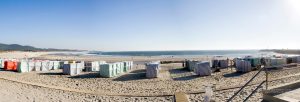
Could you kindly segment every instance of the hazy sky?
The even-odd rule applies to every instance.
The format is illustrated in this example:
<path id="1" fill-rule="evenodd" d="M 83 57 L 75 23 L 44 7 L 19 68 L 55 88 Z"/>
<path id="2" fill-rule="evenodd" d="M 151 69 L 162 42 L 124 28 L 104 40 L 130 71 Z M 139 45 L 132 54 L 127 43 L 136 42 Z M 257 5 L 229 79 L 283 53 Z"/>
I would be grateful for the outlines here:
<path id="1" fill-rule="evenodd" d="M 62 48 L 75 49 L 98 50 L 110 51 L 129 50 L 209 50 L 232 49 L 251 49 L 280 48 L 300 49 L 300 0 L 0 0 L 0 43 L 30 45 L 43 48 Z"/>

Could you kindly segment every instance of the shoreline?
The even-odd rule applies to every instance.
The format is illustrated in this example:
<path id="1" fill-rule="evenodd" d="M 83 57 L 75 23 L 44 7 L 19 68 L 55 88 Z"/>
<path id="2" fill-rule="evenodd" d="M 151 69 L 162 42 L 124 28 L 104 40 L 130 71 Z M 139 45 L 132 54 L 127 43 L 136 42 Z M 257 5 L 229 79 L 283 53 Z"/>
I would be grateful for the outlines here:
<path id="1" fill-rule="evenodd" d="M 269 52 L 273 52 L 281 54 L 285 54 L 296 55 L 300 55 L 300 50 L 277 50 L 273 49 L 275 50 L 262 50 L 260 51 Z"/>

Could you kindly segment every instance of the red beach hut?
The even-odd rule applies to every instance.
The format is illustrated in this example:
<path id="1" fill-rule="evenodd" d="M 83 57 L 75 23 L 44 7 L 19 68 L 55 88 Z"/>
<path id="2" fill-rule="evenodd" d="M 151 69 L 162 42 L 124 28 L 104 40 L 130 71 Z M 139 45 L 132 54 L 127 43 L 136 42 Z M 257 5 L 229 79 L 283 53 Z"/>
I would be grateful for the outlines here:
<path id="1" fill-rule="evenodd" d="M 15 61 L 5 61 L 4 64 L 4 69 L 10 71 L 17 71 L 17 67 L 18 63 Z"/>

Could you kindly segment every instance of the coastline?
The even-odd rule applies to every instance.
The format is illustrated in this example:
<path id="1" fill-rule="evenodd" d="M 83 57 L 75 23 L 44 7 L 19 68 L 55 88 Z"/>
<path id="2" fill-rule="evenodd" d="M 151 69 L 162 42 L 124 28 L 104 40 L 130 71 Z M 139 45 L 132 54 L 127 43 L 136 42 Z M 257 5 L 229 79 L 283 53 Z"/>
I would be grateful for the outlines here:
<path id="1" fill-rule="evenodd" d="M 262 50 L 260 51 L 273 52 L 283 54 L 289 54 L 296 55 L 300 55 L 300 50 Z"/>

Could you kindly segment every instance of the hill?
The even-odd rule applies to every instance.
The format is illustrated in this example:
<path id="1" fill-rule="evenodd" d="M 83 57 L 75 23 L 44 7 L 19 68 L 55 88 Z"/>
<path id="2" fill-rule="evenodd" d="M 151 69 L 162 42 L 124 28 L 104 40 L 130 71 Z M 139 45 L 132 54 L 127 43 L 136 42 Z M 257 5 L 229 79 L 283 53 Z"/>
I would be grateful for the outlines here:
<path id="1" fill-rule="evenodd" d="M 38 48 L 31 46 L 25 46 L 17 44 L 6 44 L 0 43 L 0 50 L 3 51 L 78 51 L 80 50 L 76 50 L 62 49 L 46 48 Z"/>

